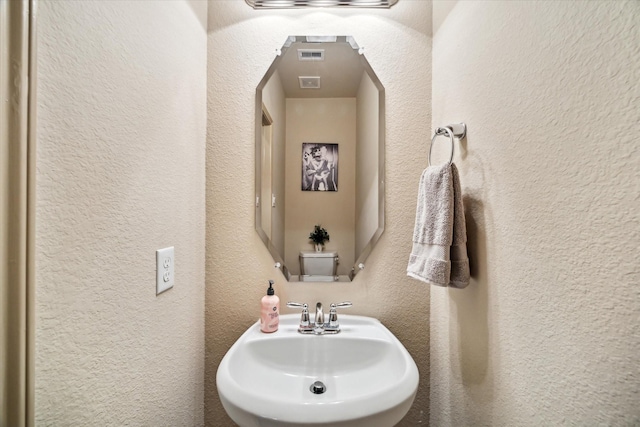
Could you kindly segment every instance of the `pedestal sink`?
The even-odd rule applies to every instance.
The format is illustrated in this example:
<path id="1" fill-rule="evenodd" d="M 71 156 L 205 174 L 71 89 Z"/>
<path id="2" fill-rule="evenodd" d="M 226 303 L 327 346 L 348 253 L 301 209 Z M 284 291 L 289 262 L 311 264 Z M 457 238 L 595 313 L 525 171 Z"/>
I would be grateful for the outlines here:
<path id="1" fill-rule="evenodd" d="M 405 416 L 412 404 L 417 390 L 419 374 L 415 363 L 405 348 L 393 334 L 376 319 L 362 316 L 340 315 L 341 333 L 333 335 L 304 335 L 297 332 L 300 315 L 281 315 L 279 331 L 269 334 L 260 332 L 258 323 L 251 326 L 234 344 L 221 361 L 217 373 L 217 388 L 223 406 L 233 421 L 242 427 L 322 426 L 327 427 L 392 427 Z"/>

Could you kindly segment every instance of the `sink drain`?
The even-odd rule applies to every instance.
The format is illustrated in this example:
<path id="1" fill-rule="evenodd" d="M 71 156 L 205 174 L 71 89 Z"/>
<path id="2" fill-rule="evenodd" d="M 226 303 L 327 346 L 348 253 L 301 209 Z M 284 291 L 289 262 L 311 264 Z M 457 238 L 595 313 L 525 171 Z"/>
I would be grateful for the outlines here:
<path id="1" fill-rule="evenodd" d="M 326 390 L 326 386 L 320 381 L 315 381 L 310 387 L 310 391 L 315 394 L 321 394 L 325 392 Z"/>

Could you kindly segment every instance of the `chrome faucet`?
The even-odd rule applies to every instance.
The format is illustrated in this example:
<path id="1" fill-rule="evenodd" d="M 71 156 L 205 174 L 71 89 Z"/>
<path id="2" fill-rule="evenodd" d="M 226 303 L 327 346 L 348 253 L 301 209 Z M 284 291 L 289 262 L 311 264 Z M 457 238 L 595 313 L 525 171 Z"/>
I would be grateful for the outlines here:
<path id="1" fill-rule="evenodd" d="M 322 334 L 324 331 L 325 324 L 324 319 L 323 307 L 321 302 L 317 302 L 316 306 L 316 310 L 314 326 L 314 334 Z"/>
<path id="2" fill-rule="evenodd" d="M 352 306 L 352 302 L 344 302 L 330 305 L 329 319 L 326 323 L 322 303 L 317 301 L 315 318 L 312 325 L 309 319 L 308 305 L 305 303 L 287 302 L 287 307 L 302 307 L 302 311 L 300 325 L 298 329 L 298 333 L 319 335 L 328 334 L 336 334 L 340 332 L 340 326 L 338 322 L 337 312 L 337 308 L 347 308 Z"/>

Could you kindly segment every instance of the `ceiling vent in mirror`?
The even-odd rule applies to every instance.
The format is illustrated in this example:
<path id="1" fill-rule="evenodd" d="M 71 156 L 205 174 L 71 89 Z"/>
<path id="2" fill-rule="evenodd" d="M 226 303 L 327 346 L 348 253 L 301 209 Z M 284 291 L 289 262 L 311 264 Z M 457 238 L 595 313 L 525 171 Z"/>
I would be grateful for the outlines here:
<path id="1" fill-rule="evenodd" d="M 336 7 L 347 8 L 351 7 L 364 8 L 389 8 L 398 2 L 398 0 L 245 0 L 247 4 L 255 9 L 292 8 L 319 7 Z"/>
<path id="2" fill-rule="evenodd" d="M 319 89 L 320 87 L 320 77 L 318 76 L 299 76 L 299 80 L 300 88 L 303 89 Z"/>
<path id="3" fill-rule="evenodd" d="M 324 49 L 298 49 L 298 61 L 324 61 Z"/>

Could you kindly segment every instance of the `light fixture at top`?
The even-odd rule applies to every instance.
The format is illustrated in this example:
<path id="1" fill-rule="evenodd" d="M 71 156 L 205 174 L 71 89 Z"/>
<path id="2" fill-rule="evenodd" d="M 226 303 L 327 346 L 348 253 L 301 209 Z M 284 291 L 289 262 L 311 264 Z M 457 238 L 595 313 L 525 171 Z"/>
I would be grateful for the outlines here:
<path id="1" fill-rule="evenodd" d="M 256 9 L 296 8 L 315 7 L 364 8 L 389 8 L 398 2 L 398 0 L 245 0 L 247 4 Z"/>

